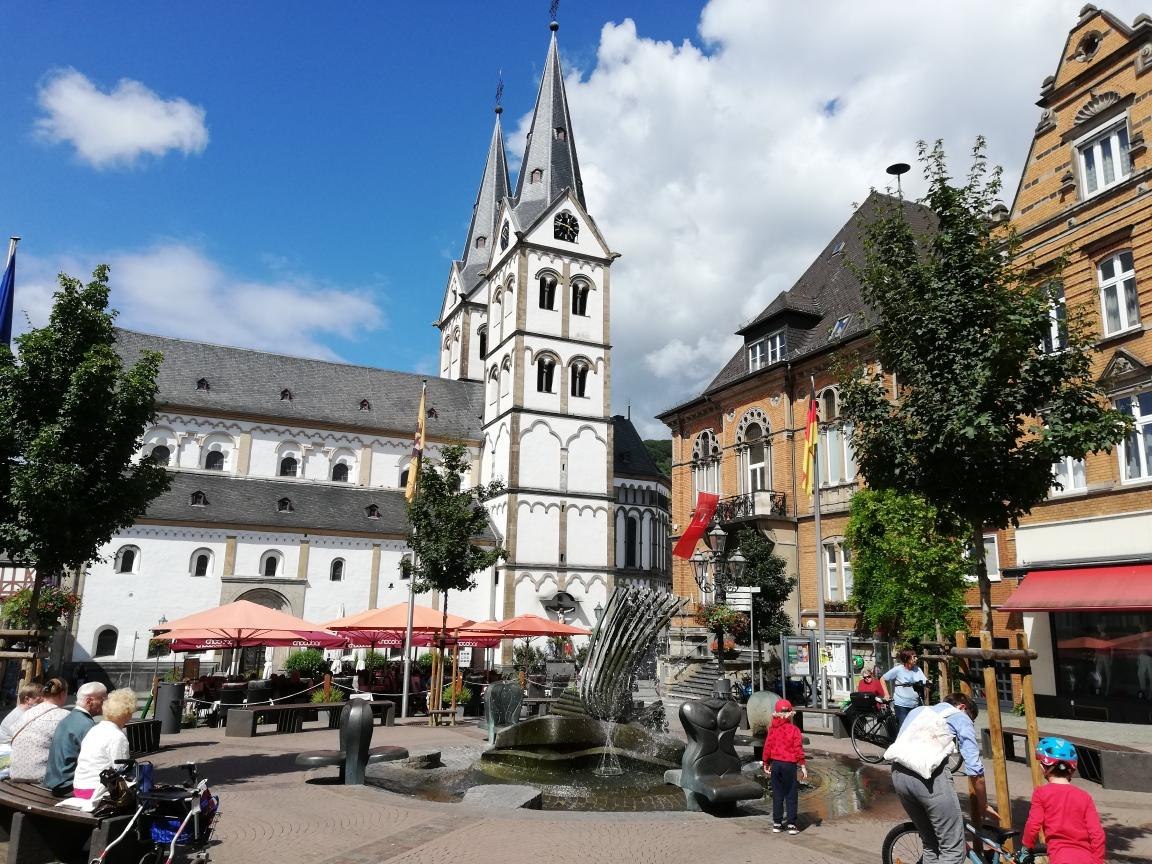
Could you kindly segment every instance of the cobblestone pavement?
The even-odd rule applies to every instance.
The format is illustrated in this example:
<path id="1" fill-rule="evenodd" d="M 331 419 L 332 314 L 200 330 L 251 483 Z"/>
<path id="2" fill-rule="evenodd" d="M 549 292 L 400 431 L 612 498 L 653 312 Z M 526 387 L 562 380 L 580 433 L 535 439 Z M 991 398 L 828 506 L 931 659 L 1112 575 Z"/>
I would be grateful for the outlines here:
<path id="1" fill-rule="evenodd" d="M 164 738 L 165 750 L 151 758 L 160 769 L 195 760 L 221 797 L 222 812 L 212 859 L 219 864 L 250 862 L 349 864 L 421 864 L 500 861 L 509 864 L 592 864 L 610 862 L 667 864 L 703 860 L 722 860 L 727 864 L 783 859 L 796 863 L 877 864 L 883 834 L 904 816 L 891 801 L 868 814 L 807 825 L 799 836 L 772 835 L 768 820 L 761 817 L 722 819 L 691 813 L 610 814 L 606 813 L 488 812 L 465 805 L 416 801 L 373 788 L 336 786 L 333 769 L 303 771 L 294 766 L 295 752 L 335 746 L 336 732 L 327 730 L 245 739 L 223 737 L 223 730 L 199 729 Z M 1084 784 L 1098 802 L 1109 836 L 1109 859 L 1118 862 L 1152 862 L 1152 794 L 1119 793 Z M 453 747 L 482 740 L 483 732 L 474 726 L 432 729 L 420 724 L 375 729 L 373 744 L 397 744 L 413 751 Z M 1021 825 L 1030 791 L 1027 767 L 1012 763 L 1009 768 L 1017 826 Z M 850 742 L 812 733 L 810 752 L 850 753 Z"/>

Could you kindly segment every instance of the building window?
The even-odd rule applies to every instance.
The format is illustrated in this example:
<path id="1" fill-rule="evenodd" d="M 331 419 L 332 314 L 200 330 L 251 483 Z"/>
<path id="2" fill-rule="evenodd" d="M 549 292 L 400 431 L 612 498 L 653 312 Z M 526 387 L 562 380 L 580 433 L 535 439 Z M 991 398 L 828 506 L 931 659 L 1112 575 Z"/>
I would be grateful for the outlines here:
<path id="1" fill-rule="evenodd" d="M 572 397 L 584 398 L 586 395 L 586 387 L 588 372 L 588 366 L 582 363 L 577 363 L 572 366 L 570 372 L 571 377 L 570 388 L 570 393 Z"/>
<path id="2" fill-rule="evenodd" d="M 190 505 L 192 506 L 203 507 L 208 505 L 208 500 L 205 493 L 201 491 L 194 491 L 190 497 Z"/>
<path id="3" fill-rule="evenodd" d="M 502 227 L 500 235 L 500 245 L 502 251 L 508 248 L 509 241 L 509 233 L 510 235 L 509 223 L 506 222 Z"/>
<path id="4" fill-rule="evenodd" d="M 543 177 L 543 170 L 539 168 L 531 170 L 530 177 L 530 184 L 537 184 L 541 182 Z"/>
<path id="5" fill-rule="evenodd" d="M 775 333 L 771 334 L 767 337 L 767 362 L 769 365 L 781 361 L 785 358 L 786 350 L 786 334 L 784 330 L 780 330 Z"/>
<path id="6" fill-rule="evenodd" d="M 293 395 L 290 389 L 283 389 L 280 394 L 280 401 L 292 401 Z"/>
<path id="7" fill-rule="evenodd" d="M 225 455 L 222 451 L 216 450 L 208 452 L 205 457 L 204 466 L 205 470 L 218 471 L 223 471 L 225 466 Z"/>
<path id="8" fill-rule="evenodd" d="M 138 572 L 138 566 L 140 558 L 140 551 L 138 547 L 128 545 L 120 547 L 115 556 L 115 572 L 125 574 L 133 574 Z"/>
<path id="9" fill-rule="evenodd" d="M 741 451 L 743 465 L 742 480 L 742 493 L 755 493 L 769 488 L 769 444 L 763 429 L 759 423 L 750 423 L 744 433 L 746 445 Z"/>
<path id="10" fill-rule="evenodd" d="M 1103 260 L 1098 266 L 1098 273 L 1104 324 L 1104 336 L 1124 331 L 1139 324 L 1138 298 L 1132 251 L 1124 251 Z"/>
<path id="11" fill-rule="evenodd" d="M 374 504 L 370 504 L 365 509 L 366 516 L 371 519 L 378 519 L 380 516 L 380 511 L 378 505 Z"/>
<path id="12" fill-rule="evenodd" d="M 580 281 L 573 281 L 571 287 L 571 310 L 573 315 L 583 316 L 587 316 L 587 309 L 590 287 L 587 283 Z"/>
<path id="13" fill-rule="evenodd" d="M 110 657 L 114 657 L 116 653 L 118 638 L 118 634 L 115 628 L 111 627 L 105 627 L 97 632 L 93 654 L 93 658 Z"/>
<path id="14" fill-rule="evenodd" d="M 407 487 L 411 468 L 406 468 L 401 471 L 399 479 L 399 488 L 406 489 Z"/>
<path id="15" fill-rule="evenodd" d="M 831 540 L 824 543 L 826 587 L 826 599 L 831 602 L 850 602 L 851 598 L 853 582 L 853 575 L 850 549 L 840 540 Z"/>
<path id="16" fill-rule="evenodd" d="M 1061 280 L 1050 280 L 1046 286 L 1049 299 L 1049 316 L 1048 325 L 1045 331 L 1042 348 L 1045 353 L 1054 353 L 1065 350 L 1068 344 L 1067 315 L 1067 309 L 1063 283 Z"/>
<path id="17" fill-rule="evenodd" d="M 988 534 L 983 536 L 983 543 L 985 559 L 985 564 L 989 581 L 1001 581 L 997 540 L 995 534 Z M 975 581 L 979 578 L 974 563 L 968 577 L 970 581 Z M 970 558 L 971 546 L 969 543 L 966 552 Z"/>
<path id="18" fill-rule="evenodd" d="M 625 523 L 625 567 L 639 567 L 639 519 L 635 516 L 628 516 Z"/>
<path id="19" fill-rule="evenodd" d="M 1127 121 L 1125 120 L 1077 147 L 1078 152 L 1084 196 L 1088 197 L 1113 186 L 1127 178 L 1131 172 Z"/>
<path id="20" fill-rule="evenodd" d="M 280 574 L 281 556 L 279 552 L 275 551 L 266 551 L 261 558 L 260 571 L 261 575 L 265 578 L 275 578 Z"/>
<path id="21" fill-rule="evenodd" d="M 692 464 L 693 472 L 693 504 L 699 492 L 708 492 L 718 494 L 720 490 L 720 472 L 721 450 L 714 434 L 711 430 L 705 430 L 698 435 L 693 446 Z"/>
<path id="22" fill-rule="evenodd" d="M 486 245 L 486 236 L 477 236 L 475 239 L 475 249 L 484 249 Z"/>
<path id="23" fill-rule="evenodd" d="M 1058 495 L 1085 489 L 1086 485 L 1085 466 L 1084 460 L 1071 457 L 1065 457 L 1053 466 L 1054 482 L 1050 492 L 1051 495 Z"/>
<path id="24" fill-rule="evenodd" d="M 277 505 L 277 511 L 281 513 L 289 513 L 294 512 L 294 506 L 290 498 L 285 497 L 278 500 Z"/>
<path id="25" fill-rule="evenodd" d="M 194 577 L 206 577 L 211 569 L 212 555 L 210 551 L 205 549 L 198 549 L 191 555 L 189 574 Z"/>
<path id="26" fill-rule="evenodd" d="M 851 425 L 839 422 L 838 394 L 830 387 L 819 397 L 822 423 L 819 442 L 820 458 L 821 485 L 838 485 L 853 482 L 856 476 L 856 463 L 854 451 L 851 444 Z"/>
<path id="27" fill-rule="evenodd" d="M 298 460 L 292 456 L 287 456 L 280 460 L 278 475 L 281 477 L 296 477 L 298 469 Z"/>
<path id="28" fill-rule="evenodd" d="M 196 384 L 196 389 L 199 391 L 210 391 L 210 385 L 209 381 L 205 378 L 199 378 Z"/>
<path id="29" fill-rule="evenodd" d="M 339 462 L 333 466 L 331 476 L 332 481 L 337 482 L 345 483 L 349 481 L 349 467 L 347 463 Z"/>
<path id="30" fill-rule="evenodd" d="M 554 136 L 555 140 L 560 141 L 567 141 L 566 129 L 563 127 L 556 127 L 554 130 Z"/>
<path id="31" fill-rule="evenodd" d="M 557 281 L 556 276 L 546 273 L 539 276 L 539 307 L 542 309 L 554 310 Z"/>
<path id="32" fill-rule="evenodd" d="M 1134 427 L 1125 438 L 1120 447 L 1120 457 L 1124 481 L 1152 479 L 1152 390 L 1137 395 L 1116 400 L 1115 406 L 1118 410 L 1131 413 L 1135 421 Z"/>
<path id="33" fill-rule="evenodd" d="M 152 449 L 149 455 L 149 459 L 155 464 L 161 466 L 165 466 L 169 465 L 171 457 L 171 449 L 165 445 L 158 445 Z"/>
<path id="34" fill-rule="evenodd" d="M 555 363 L 554 359 L 548 356 L 543 356 L 537 362 L 537 392 L 552 393 L 553 389 L 555 370 Z"/>
<path id="35" fill-rule="evenodd" d="M 345 565 L 344 559 L 337 558 L 331 563 L 330 570 L 330 581 L 335 582 L 343 581 Z"/>
<path id="36" fill-rule="evenodd" d="M 765 365 L 766 344 L 764 339 L 759 339 L 749 345 L 747 350 L 748 368 L 749 372 L 757 371 Z"/>
<path id="37" fill-rule="evenodd" d="M 838 319 L 829 330 L 829 341 L 834 341 L 842 337 L 846 331 L 851 318 L 848 314 Z M 842 252 L 843 240 L 839 245 Z M 834 250 L 833 254 L 837 254 Z"/>
<path id="38" fill-rule="evenodd" d="M 371 410 L 371 405 L 369 399 L 362 399 L 359 404 L 359 411 L 367 411 Z"/>
<path id="39" fill-rule="evenodd" d="M 481 326 L 477 332 L 478 336 L 479 354 L 482 359 L 488 354 L 488 330 L 486 326 Z"/>

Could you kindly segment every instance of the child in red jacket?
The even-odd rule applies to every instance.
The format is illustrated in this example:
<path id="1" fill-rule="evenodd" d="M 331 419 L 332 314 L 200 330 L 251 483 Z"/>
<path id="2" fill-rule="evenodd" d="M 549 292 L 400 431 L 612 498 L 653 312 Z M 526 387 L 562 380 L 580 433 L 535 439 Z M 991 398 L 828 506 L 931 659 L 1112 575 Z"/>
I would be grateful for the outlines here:
<path id="1" fill-rule="evenodd" d="M 1050 864 L 1105 864 L 1105 839 L 1098 813 L 1089 793 L 1071 784 L 1071 778 L 1077 769 L 1078 755 L 1074 745 L 1062 738 L 1046 737 L 1038 742 L 1036 757 L 1042 765 L 1047 783 L 1034 792 L 1030 811 L 1020 843 L 1026 850 L 1035 844 L 1040 831 L 1044 831 Z"/>
<path id="2" fill-rule="evenodd" d="M 778 833 L 786 829 L 788 833 L 794 835 L 800 833 L 797 824 L 797 810 L 799 779 L 808 779 L 801 731 L 791 722 L 795 712 L 792 705 L 787 699 L 780 699 L 776 703 L 772 721 L 766 738 L 762 756 L 763 769 L 771 781 L 773 816 L 773 832 Z M 785 805 L 787 809 L 787 821 L 784 823 Z"/>

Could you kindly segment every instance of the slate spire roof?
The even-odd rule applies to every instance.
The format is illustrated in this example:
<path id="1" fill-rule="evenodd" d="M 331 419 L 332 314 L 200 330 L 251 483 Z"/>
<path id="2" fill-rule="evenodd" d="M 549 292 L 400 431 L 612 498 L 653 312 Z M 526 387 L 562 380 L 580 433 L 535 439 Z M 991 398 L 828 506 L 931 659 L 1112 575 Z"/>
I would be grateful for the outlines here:
<path id="1" fill-rule="evenodd" d="M 566 188 L 571 190 L 582 207 L 586 206 L 565 90 L 556 34 L 558 26 L 554 21 L 550 26 L 552 31 L 549 48 L 525 151 L 517 181 L 514 210 L 521 225 L 530 225 Z"/>
<path id="2" fill-rule="evenodd" d="M 507 162 L 500 118 L 502 108 L 496 107 L 496 118 L 482 178 L 475 202 L 463 252 L 459 263 L 464 291 L 469 292 L 479 281 L 481 272 L 486 269 L 498 231 L 497 220 L 500 205 L 509 194 L 510 186 Z M 477 248 L 476 237 L 486 237 L 483 247 Z"/>

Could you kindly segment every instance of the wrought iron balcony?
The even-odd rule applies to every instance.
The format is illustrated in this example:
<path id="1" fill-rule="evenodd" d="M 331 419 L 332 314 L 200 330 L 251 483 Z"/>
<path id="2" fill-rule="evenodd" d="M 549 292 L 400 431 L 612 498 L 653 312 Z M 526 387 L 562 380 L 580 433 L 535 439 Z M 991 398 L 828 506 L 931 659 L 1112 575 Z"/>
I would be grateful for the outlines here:
<path id="1" fill-rule="evenodd" d="M 761 490 L 756 492 L 721 499 L 717 504 L 716 519 L 720 524 L 758 517 L 787 517 L 785 493 L 768 490 Z"/>

